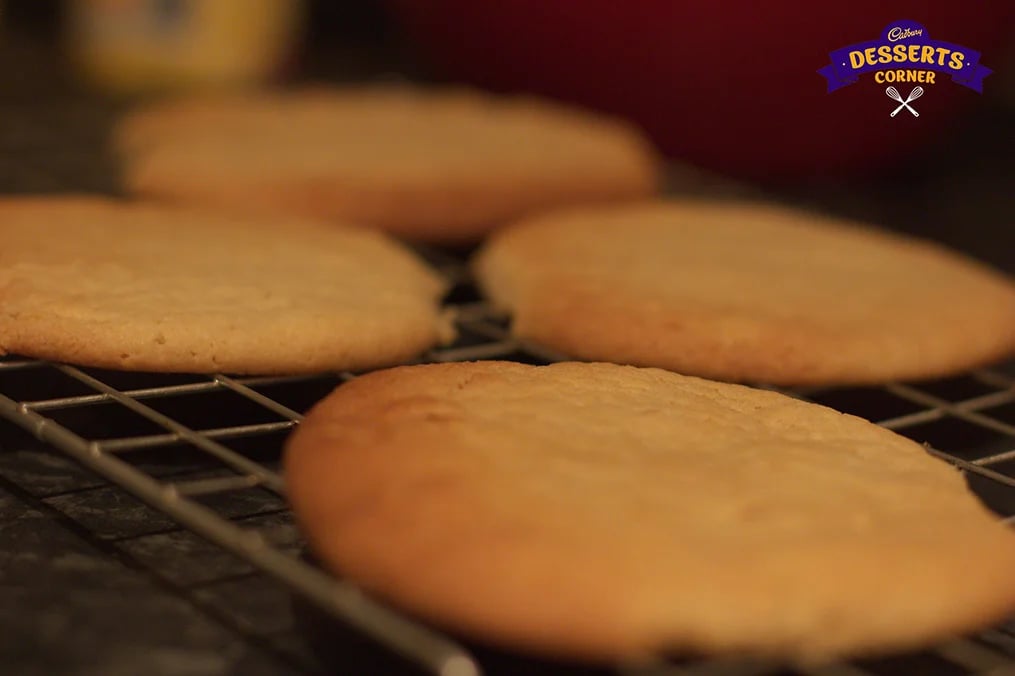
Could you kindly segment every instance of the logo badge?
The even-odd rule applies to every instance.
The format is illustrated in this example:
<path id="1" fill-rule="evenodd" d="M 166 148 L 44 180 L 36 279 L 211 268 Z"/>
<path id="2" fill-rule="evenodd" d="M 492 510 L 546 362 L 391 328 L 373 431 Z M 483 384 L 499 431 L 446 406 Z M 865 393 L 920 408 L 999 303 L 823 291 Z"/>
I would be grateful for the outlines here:
<path id="1" fill-rule="evenodd" d="M 898 104 L 889 114 L 892 119 L 904 110 L 919 118 L 919 113 L 911 104 L 926 93 L 925 86 L 936 84 L 941 76 L 949 76 L 954 83 L 982 94 L 983 79 L 994 72 L 980 63 L 981 53 L 962 45 L 931 39 L 925 26 L 913 21 L 895 21 L 884 28 L 879 39 L 855 43 L 830 52 L 830 63 L 817 71 L 826 79 L 828 93 L 858 82 L 861 75 L 872 73 L 876 83 L 890 85 L 883 91 Z M 914 85 L 904 99 L 897 88 L 901 85 Z"/>

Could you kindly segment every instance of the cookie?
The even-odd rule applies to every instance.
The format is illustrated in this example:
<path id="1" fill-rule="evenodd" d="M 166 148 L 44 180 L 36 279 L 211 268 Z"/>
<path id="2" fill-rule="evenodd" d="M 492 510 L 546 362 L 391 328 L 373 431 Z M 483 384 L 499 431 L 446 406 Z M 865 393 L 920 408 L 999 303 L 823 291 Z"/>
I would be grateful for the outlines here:
<path id="1" fill-rule="evenodd" d="M 438 303 L 446 282 L 398 244 L 379 233 L 350 226 L 322 225 L 291 219 L 241 218 L 148 204 L 133 204 L 91 197 L 0 199 L 0 352 L 106 368 L 151 371 L 252 373 L 270 374 L 370 368 L 404 361 L 431 347 L 449 330 L 439 313 Z"/>
<path id="2" fill-rule="evenodd" d="M 683 373 L 735 381 L 759 381 L 780 384 L 851 384 L 945 376 L 997 360 L 1015 351 L 1015 285 L 1004 276 L 941 246 L 826 216 L 760 203 L 663 200 L 636 205 L 570 209 L 525 219 L 498 232 L 473 261 L 481 285 L 495 304 L 513 313 L 514 334 L 573 358 L 660 367 Z"/>
<path id="3" fill-rule="evenodd" d="M 674 652 L 759 655 L 801 661 L 914 647 L 991 623 L 1015 608 L 1015 535 L 969 494 L 961 474 L 903 437 L 861 419 L 775 393 L 644 368 L 566 362 L 540 368 L 500 361 L 403 367 L 365 375 L 340 388 L 316 406 L 288 443 L 284 460 L 290 498 L 299 524 L 324 565 L 404 609 L 451 630 L 499 646 L 559 657 L 614 660 Z"/>
<path id="4" fill-rule="evenodd" d="M 417 240 L 454 243 L 470 241 L 508 220 L 549 206 L 634 199 L 652 194 L 658 181 L 654 153 L 639 133 L 617 121 L 533 99 L 496 97 L 460 90 L 426 90 L 395 86 L 327 90 L 322 88 L 290 92 L 172 101 L 140 110 L 124 118 L 117 133 L 117 146 L 125 153 L 127 186 L 139 195 L 235 210 L 252 210 L 359 222 Z"/>

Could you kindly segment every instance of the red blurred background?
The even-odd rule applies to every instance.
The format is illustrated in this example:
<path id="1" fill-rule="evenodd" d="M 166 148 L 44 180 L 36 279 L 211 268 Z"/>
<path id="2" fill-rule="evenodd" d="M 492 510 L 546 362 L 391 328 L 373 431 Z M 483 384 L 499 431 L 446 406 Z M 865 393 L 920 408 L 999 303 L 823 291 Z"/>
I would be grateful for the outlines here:
<path id="1" fill-rule="evenodd" d="M 804 3 L 793 0 L 690 2 L 667 0 L 596 0 L 549 2 L 545 0 L 392 0 L 392 6 L 410 38 L 447 75 L 499 90 L 524 90 L 555 96 L 630 117 L 642 125 L 669 155 L 733 175 L 765 179 L 881 169 L 956 122 L 981 96 L 941 75 L 920 100 L 921 117 L 887 115 L 896 106 L 869 74 L 856 84 L 828 94 L 824 80 L 816 71 L 828 63 L 828 52 L 855 42 L 876 39 L 890 22 L 909 18 L 925 25 L 930 38 L 965 45 L 982 53 L 981 63 L 996 70 L 1003 68 L 1010 48 L 1015 7 L 1011 0 L 963 3 L 941 0 L 857 0 L 847 3 Z M 986 89 L 999 84 L 993 75 L 986 79 Z"/>

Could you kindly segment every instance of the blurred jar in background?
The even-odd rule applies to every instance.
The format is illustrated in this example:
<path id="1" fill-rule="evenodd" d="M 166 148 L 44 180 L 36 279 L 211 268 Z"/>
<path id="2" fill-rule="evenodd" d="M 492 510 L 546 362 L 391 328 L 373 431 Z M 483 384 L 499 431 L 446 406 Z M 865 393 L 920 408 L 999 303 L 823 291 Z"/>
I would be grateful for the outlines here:
<path id="1" fill-rule="evenodd" d="M 294 52 L 303 24 L 304 9 L 300 0 L 70 0 L 67 9 L 67 35 L 71 57 L 81 76 L 90 83 L 108 91 L 121 94 L 142 93 L 169 89 L 249 86 L 271 79 L 282 71 Z"/>

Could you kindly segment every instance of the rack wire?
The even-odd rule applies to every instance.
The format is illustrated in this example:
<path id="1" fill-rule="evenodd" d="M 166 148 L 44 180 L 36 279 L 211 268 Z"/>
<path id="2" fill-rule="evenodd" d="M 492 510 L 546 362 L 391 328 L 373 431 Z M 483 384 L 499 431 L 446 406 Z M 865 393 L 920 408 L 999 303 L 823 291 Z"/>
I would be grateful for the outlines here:
<path id="1" fill-rule="evenodd" d="M 81 524 L 149 566 L 158 567 L 158 541 L 199 534 L 219 553 L 230 553 L 235 563 L 216 578 L 192 572 L 193 564 L 176 556 L 161 573 L 183 597 L 200 603 L 215 584 L 238 584 L 251 575 L 279 583 L 282 596 L 292 593 L 357 634 L 370 639 L 379 655 L 397 655 L 404 669 L 441 676 L 466 676 L 496 672 L 505 659 L 442 633 L 367 596 L 349 582 L 332 577 L 303 557 L 302 545 L 284 502 L 285 486 L 277 468 L 282 438 L 303 419 L 301 412 L 334 387 L 356 376 L 350 373 L 292 377 L 246 377 L 115 373 L 10 356 L 0 359 L 0 415 L 106 480 L 50 492 L 49 504 L 82 522 L 73 505 L 95 491 L 125 491 L 173 521 L 161 521 L 155 531 L 112 533 L 86 519 Z M 928 451 L 962 469 L 975 493 L 1015 526 L 1015 363 L 1011 363 L 946 380 L 917 385 L 897 383 L 875 388 L 770 389 L 863 416 L 925 444 Z M 836 664 L 792 671 L 780 665 L 709 660 L 662 660 L 652 664 L 619 665 L 610 672 L 621 676 L 742 676 L 768 674 L 805 674 L 809 676 L 866 676 L 889 673 L 1015 674 L 1015 621 L 975 636 L 955 639 L 926 652 L 880 660 Z M 459 340 L 422 356 L 421 362 L 505 359 L 540 364 L 561 360 L 559 356 L 512 338 L 506 321 L 476 296 L 460 259 L 444 252 L 424 251 L 425 256 L 455 284 L 448 301 L 455 311 Z M 321 666 L 313 660 L 292 660 L 293 667 L 311 674 Z M 208 549 L 191 543 L 195 556 L 208 554 Z M 267 632 L 276 638 L 293 627 L 286 626 Z M 556 673 L 551 666 L 541 664 L 542 673 Z M 253 630 L 240 621 L 238 631 Z M 257 500 L 239 499 L 256 493 Z"/>

